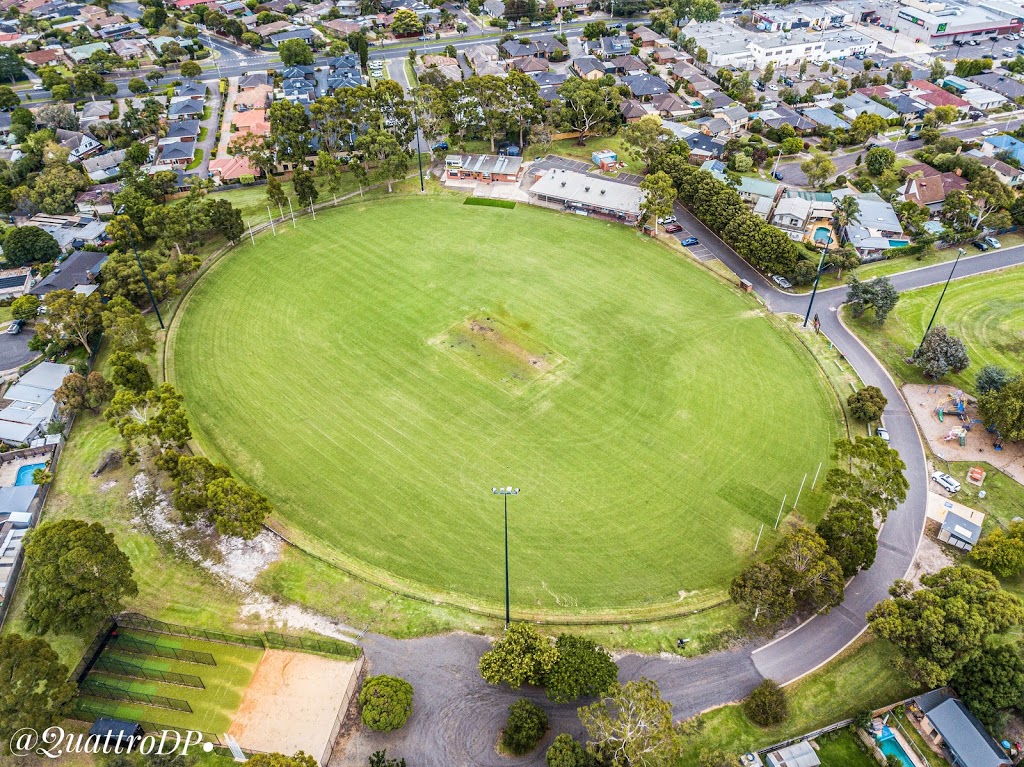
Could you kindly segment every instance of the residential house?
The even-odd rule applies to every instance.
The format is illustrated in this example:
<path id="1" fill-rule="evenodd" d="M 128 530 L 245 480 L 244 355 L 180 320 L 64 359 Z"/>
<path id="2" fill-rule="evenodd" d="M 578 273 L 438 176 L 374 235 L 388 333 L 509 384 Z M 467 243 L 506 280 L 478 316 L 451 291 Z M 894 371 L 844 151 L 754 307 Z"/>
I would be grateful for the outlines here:
<path id="1" fill-rule="evenodd" d="M 759 119 L 766 126 L 777 130 L 783 125 L 790 125 L 799 134 L 814 130 L 817 124 L 803 116 L 787 105 L 780 104 L 768 109 L 763 110 L 753 115 L 754 119 Z"/>
<path id="2" fill-rule="evenodd" d="M 855 92 L 838 102 L 843 106 L 843 115 L 851 121 L 861 114 L 873 114 L 887 120 L 897 117 L 897 113 L 888 107 L 875 101 L 861 93 Z"/>
<path id="3" fill-rule="evenodd" d="M 0 298 L 7 298 L 12 299 L 17 298 L 24 294 L 29 288 L 32 280 L 32 269 L 28 267 L 19 267 L 17 268 L 0 270 Z"/>
<path id="4" fill-rule="evenodd" d="M 90 294 L 98 288 L 97 282 L 102 266 L 107 262 L 108 254 L 101 251 L 76 250 L 61 263 L 59 267 L 38 282 L 28 292 L 41 298 L 50 292 L 58 290 L 71 290 L 79 293 Z"/>
<path id="5" fill-rule="evenodd" d="M 914 699 L 914 707 L 924 716 L 917 727 L 927 741 L 950 755 L 950 761 L 959 767 L 1004 767 L 1013 763 L 978 720 L 961 700 L 945 689 L 939 689 L 921 695 Z"/>
<path id="6" fill-rule="evenodd" d="M 270 130 L 270 125 L 266 114 L 266 110 L 258 109 L 260 110 L 249 110 L 234 114 L 232 120 L 232 126 L 235 131 L 234 140 L 250 133 L 260 136 L 269 136 Z"/>
<path id="7" fill-rule="evenodd" d="M 358 71 L 360 68 L 360 60 L 358 55 L 349 53 L 332 58 L 327 61 L 328 70 L 332 74 L 342 70 L 354 70 Z"/>
<path id="8" fill-rule="evenodd" d="M 260 86 L 271 87 L 271 80 L 269 74 L 265 72 L 257 72 L 248 74 L 240 78 L 238 85 L 238 89 L 239 93 L 248 91 Z"/>
<path id="9" fill-rule="evenodd" d="M 808 192 L 788 190 L 777 202 L 770 221 L 775 226 L 781 230 L 793 241 L 812 241 L 817 228 L 824 226 L 831 230 L 831 221 L 835 209 L 835 205 L 831 195 L 827 193 Z"/>
<path id="10" fill-rule="evenodd" d="M 704 72 L 686 60 L 680 61 L 673 65 L 670 73 L 673 78 L 689 81 L 693 78 L 705 78 Z"/>
<path id="11" fill-rule="evenodd" d="M 113 102 L 108 100 L 86 102 L 83 106 L 80 119 L 80 123 L 83 127 L 99 121 L 109 121 L 113 112 Z"/>
<path id="12" fill-rule="evenodd" d="M 91 56 L 100 51 L 107 52 L 111 51 L 111 47 L 109 43 L 105 42 L 97 42 L 73 47 L 65 50 L 65 54 L 75 64 L 80 64 L 86 62 Z"/>
<path id="13" fill-rule="evenodd" d="M 973 109 L 980 111 L 990 111 L 1004 106 L 1010 102 L 1004 95 L 985 88 L 969 88 L 961 93 L 961 97 L 968 102 Z"/>
<path id="14" fill-rule="evenodd" d="M 159 141 L 159 146 L 177 141 L 196 141 L 201 130 L 200 121 L 196 119 L 189 119 L 172 122 L 168 124 L 166 134 Z"/>
<path id="15" fill-rule="evenodd" d="M 802 115 L 816 125 L 831 129 L 848 129 L 851 124 L 830 109 L 823 107 L 811 107 L 803 110 Z"/>
<path id="16" fill-rule="evenodd" d="M 692 114 L 693 110 L 692 106 L 675 93 L 668 93 L 657 95 L 652 98 L 651 104 L 660 116 L 667 119 L 680 119 L 688 116 Z"/>
<path id="17" fill-rule="evenodd" d="M 204 100 L 185 97 L 172 97 L 171 102 L 168 108 L 168 116 L 169 120 L 179 120 L 197 118 L 202 118 L 204 112 L 205 106 Z"/>
<path id="18" fill-rule="evenodd" d="M 31 527 L 33 503 L 38 495 L 39 485 L 31 484 L 0 487 L 0 529 L 8 526 L 13 529 L 24 530 Z M 0 589 L 0 596 L 4 591 Z M 1 532 L 0 537 L 4 537 Z"/>
<path id="19" fill-rule="evenodd" d="M 931 109 L 931 106 L 917 99 L 912 96 L 901 92 L 896 96 L 886 101 L 898 115 L 899 114 L 905 124 L 914 121 L 923 119 L 925 114 Z"/>
<path id="20" fill-rule="evenodd" d="M 324 27 L 331 32 L 340 37 L 346 37 L 350 34 L 361 31 L 362 26 L 358 23 L 341 19 L 333 19 L 323 23 Z"/>
<path id="21" fill-rule="evenodd" d="M 659 64 L 664 65 L 671 65 L 684 60 L 690 56 L 684 52 L 682 52 L 670 47 L 660 47 L 654 49 L 651 55 L 652 60 Z"/>
<path id="22" fill-rule="evenodd" d="M 595 81 L 600 79 L 607 73 L 603 64 L 600 60 L 593 56 L 583 56 L 575 58 L 570 65 L 570 71 L 577 76 L 584 80 Z"/>
<path id="23" fill-rule="evenodd" d="M 291 80 L 304 79 L 312 82 L 316 80 L 316 71 L 313 66 L 305 65 L 295 65 L 287 67 L 280 73 L 283 80 Z"/>
<path id="24" fill-rule="evenodd" d="M 69 365 L 43 362 L 27 372 L 4 393 L 4 400 L 9 403 L 0 411 L 0 441 L 14 447 L 20 446 L 43 434 L 58 413 L 53 395 L 73 368 Z"/>
<path id="25" fill-rule="evenodd" d="M 238 182 L 243 176 L 259 177 L 263 174 L 259 168 L 250 164 L 246 158 L 241 156 L 233 156 L 212 160 L 209 164 L 209 170 L 216 184 L 229 184 Z"/>
<path id="26" fill-rule="evenodd" d="M 731 132 L 731 126 L 727 121 L 721 118 L 713 117 L 706 117 L 697 121 L 697 126 L 700 132 L 713 137 L 717 137 Z"/>
<path id="27" fill-rule="evenodd" d="M 197 146 L 196 141 L 182 141 L 178 140 L 162 144 L 159 148 L 159 153 L 155 165 L 163 167 L 167 166 L 184 168 L 190 164 L 193 160 Z"/>
<path id="28" fill-rule="evenodd" d="M 275 34 L 293 29 L 295 25 L 286 20 L 277 20 L 267 24 L 255 26 L 251 31 L 266 39 Z"/>
<path id="29" fill-rule="evenodd" d="M 69 63 L 63 48 L 46 47 L 39 50 L 22 53 L 22 57 L 28 64 L 34 68 L 45 66 L 60 66 Z"/>
<path id="30" fill-rule="evenodd" d="M 634 99 L 624 99 L 620 104 L 620 111 L 626 123 L 633 123 L 638 121 L 649 114 L 646 108 L 638 101 Z"/>
<path id="31" fill-rule="evenodd" d="M 103 215 L 110 215 L 114 214 L 113 197 L 121 188 L 120 183 L 108 183 L 91 186 L 75 198 L 75 207 L 78 212 L 96 217 Z"/>
<path id="32" fill-rule="evenodd" d="M 505 182 L 512 183 L 518 182 L 522 171 L 522 157 L 484 155 L 470 155 L 454 154 L 446 156 L 445 163 L 445 178 L 451 180 L 473 180 L 485 183 Z"/>
<path id="33" fill-rule="evenodd" d="M 315 38 L 312 29 L 304 27 L 301 28 L 283 31 L 269 36 L 270 43 L 276 48 L 283 42 L 287 40 L 298 39 L 313 47 Z"/>
<path id="34" fill-rule="evenodd" d="M 1011 187 L 1019 187 L 1024 181 L 1024 171 L 1018 168 L 1012 166 L 995 157 L 987 157 L 982 155 L 976 150 L 971 150 L 968 155 L 975 156 L 986 167 L 993 171 L 1001 182 Z"/>
<path id="35" fill-rule="evenodd" d="M 235 102 L 235 110 L 241 112 L 248 110 L 263 110 L 269 107 L 273 93 L 273 89 L 270 85 L 260 84 L 247 89 L 237 94 Z"/>
<path id="36" fill-rule="evenodd" d="M 365 84 L 361 72 L 357 69 L 339 69 L 329 74 L 325 82 L 326 92 L 330 94 L 341 88 L 351 88 L 360 86 Z M 456 65 L 457 72 L 454 80 L 461 80 L 461 68 Z"/>
<path id="37" fill-rule="evenodd" d="M 633 43 L 627 35 L 615 35 L 613 36 L 605 36 L 593 41 L 587 41 L 587 50 L 600 58 L 609 59 L 621 55 L 630 53 L 633 47 Z"/>
<path id="38" fill-rule="evenodd" d="M 625 54 L 611 58 L 605 62 L 605 72 L 623 76 L 633 76 L 647 74 L 649 69 L 645 63 L 635 56 L 629 54 Z"/>
<path id="39" fill-rule="evenodd" d="M 184 97 L 202 100 L 206 98 L 208 91 L 206 83 L 194 80 L 187 80 L 174 87 L 174 97 Z"/>
<path id="40" fill-rule="evenodd" d="M 750 119 L 750 115 L 742 105 L 737 105 L 722 109 L 715 109 L 712 117 L 725 120 L 729 127 L 729 133 L 735 133 L 740 131 L 748 126 Z"/>
<path id="41" fill-rule="evenodd" d="M 101 143 L 88 133 L 77 131 L 70 131 L 62 129 L 55 129 L 55 139 L 58 144 L 70 152 L 69 157 L 69 162 L 79 162 L 97 153 L 103 148 Z"/>
<path id="42" fill-rule="evenodd" d="M 745 203 L 751 206 L 754 214 L 765 220 L 770 218 L 776 203 L 783 191 L 782 185 L 775 182 L 741 175 L 736 190 Z M 725 163 L 720 160 L 709 160 L 702 164 L 701 169 L 709 172 L 720 181 L 728 183 Z"/>
<path id="43" fill-rule="evenodd" d="M 561 207 L 565 210 L 617 221 L 628 224 L 634 224 L 639 220 L 643 198 L 643 193 L 638 187 L 612 180 L 557 168 L 543 171 L 543 175 L 527 190 L 531 200 L 543 204 Z"/>
<path id="44" fill-rule="evenodd" d="M 860 207 L 859 220 L 848 225 L 844 234 L 846 238 L 855 249 L 862 262 L 880 259 L 884 252 L 893 248 L 904 247 L 910 243 L 891 204 L 883 200 L 876 194 L 856 194 L 847 189 L 832 191 L 833 198 L 837 203 L 843 197 L 851 195 L 856 197 Z"/>
<path id="45" fill-rule="evenodd" d="M 916 99 L 929 105 L 933 108 L 940 106 L 952 106 L 959 111 L 966 112 L 969 106 L 968 102 L 961 98 L 926 80 L 913 80 L 907 83 L 907 93 Z"/>
<path id="46" fill-rule="evenodd" d="M 493 45 L 484 43 L 473 46 L 464 50 L 463 54 L 472 69 L 479 75 L 479 70 L 482 65 L 489 64 L 498 64 L 500 57 L 499 52 L 497 47 Z"/>
<path id="47" fill-rule="evenodd" d="M 300 79 L 283 80 L 281 89 L 283 98 L 296 103 L 307 104 L 311 104 L 315 101 L 317 97 L 315 81 Z"/>
<path id="48" fill-rule="evenodd" d="M 1012 136 L 1004 134 L 997 134 L 999 135 L 984 138 L 979 150 L 985 157 L 999 157 L 1005 153 L 1019 164 L 1024 165 L 1024 143 Z"/>
<path id="49" fill-rule="evenodd" d="M 531 73 L 531 77 L 538 85 L 541 89 L 548 88 L 556 88 L 567 82 L 568 75 L 564 73 L 552 72 Z"/>
<path id="50" fill-rule="evenodd" d="M 648 101 L 655 96 L 661 94 L 669 92 L 671 89 L 665 81 L 658 77 L 646 73 L 644 74 L 632 75 L 621 78 L 621 82 L 629 89 L 633 97 L 641 101 Z"/>
<path id="51" fill-rule="evenodd" d="M 967 78 L 971 82 L 981 87 L 1000 94 L 1010 100 L 1015 101 L 1024 98 L 1024 85 L 1005 70 L 998 69 Z"/>
<path id="52" fill-rule="evenodd" d="M 139 60 L 147 57 L 149 48 L 148 43 L 145 39 L 119 39 L 111 42 L 111 48 L 115 54 L 126 60 Z"/>
<path id="53" fill-rule="evenodd" d="M 814 747 L 807 741 L 801 741 L 789 746 L 768 752 L 765 756 L 767 767 L 818 767 L 822 764 Z"/>
<path id="54" fill-rule="evenodd" d="M 720 109 L 732 106 L 735 102 L 731 96 L 718 90 L 715 90 L 707 94 L 702 94 L 710 109 Z"/>
<path id="55" fill-rule="evenodd" d="M 324 1 L 301 9 L 301 10 L 292 17 L 305 24 L 314 24 L 320 19 L 328 14 L 334 6 L 332 2 Z"/>
<path id="56" fill-rule="evenodd" d="M 70 215 L 50 215 L 38 213 L 29 218 L 28 224 L 37 226 L 50 234 L 57 242 L 60 249 L 66 251 L 83 248 L 88 245 L 98 245 L 105 239 L 107 224 L 89 215 L 78 214 Z"/>
<path id="57" fill-rule="evenodd" d="M 934 213 L 939 212 L 948 194 L 954 191 L 964 191 L 969 183 L 960 175 L 953 172 L 945 172 L 933 175 L 921 176 L 911 175 L 900 192 L 904 200 L 911 201 L 925 206 Z"/>
<path id="58" fill-rule="evenodd" d="M 126 150 L 120 149 L 91 157 L 82 162 L 83 170 L 93 182 L 103 182 L 116 177 L 120 174 L 119 166 L 125 160 Z"/>
<path id="59" fill-rule="evenodd" d="M 112 43 L 115 41 L 143 33 L 145 30 L 138 22 L 130 21 L 125 21 L 124 23 L 116 24 L 109 26 L 104 26 L 94 32 L 93 36 Z"/>
<path id="60" fill-rule="evenodd" d="M 658 43 L 665 40 L 665 36 L 658 33 L 649 27 L 643 26 L 638 26 L 633 29 L 631 36 L 635 44 L 642 48 L 648 48 L 652 49 L 657 47 Z"/>
<path id="61" fill-rule="evenodd" d="M 696 132 L 686 135 L 684 139 L 689 147 L 689 161 L 694 164 L 701 164 L 710 159 L 720 159 L 725 151 L 726 140 L 712 137 L 704 133 Z"/>
<path id="62" fill-rule="evenodd" d="M 523 43 L 517 40 L 509 40 L 502 44 L 501 49 L 505 57 L 512 60 L 529 57 L 548 59 L 554 54 L 555 58 L 568 57 L 568 49 L 557 40 L 544 38 L 527 43 Z"/>
<path id="63" fill-rule="evenodd" d="M 548 72 L 549 66 L 545 60 L 538 58 L 515 58 L 511 63 L 512 68 L 524 73 L 529 74 L 544 72 Z M 456 70 L 460 69 L 457 64 L 455 66 Z"/>

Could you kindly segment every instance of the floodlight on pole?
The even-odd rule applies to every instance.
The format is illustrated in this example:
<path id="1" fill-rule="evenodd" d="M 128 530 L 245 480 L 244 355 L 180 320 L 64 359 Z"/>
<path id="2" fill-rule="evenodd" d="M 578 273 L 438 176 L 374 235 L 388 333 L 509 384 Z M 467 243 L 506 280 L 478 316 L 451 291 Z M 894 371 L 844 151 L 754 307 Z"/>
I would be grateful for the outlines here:
<path id="1" fill-rule="evenodd" d="M 932 315 L 927 326 L 918 348 L 920 349 L 927 337 L 937 316 L 938 311 L 950 282 L 960 259 L 965 253 L 964 248 L 959 248 L 957 254 L 956 258 L 948 276 L 942 291 L 939 297 Z"/>
<path id="2" fill-rule="evenodd" d="M 136 260 L 139 269 L 154 311 L 161 329 L 165 329 L 165 327 L 149 282 L 138 251 L 131 233 L 131 228 L 134 224 L 130 219 L 125 229 L 131 247 L 134 253 Z M 122 205 L 117 209 L 117 215 L 125 215 L 125 206 Z"/>
<path id="3" fill-rule="evenodd" d="M 504 503 L 504 534 L 505 556 L 505 625 L 506 630 L 510 624 L 510 600 L 509 577 L 508 529 L 508 497 L 511 495 L 519 495 L 520 489 L 509 486 L 507 487 L 492 487 L 492 494 L 502 496 Z"/>

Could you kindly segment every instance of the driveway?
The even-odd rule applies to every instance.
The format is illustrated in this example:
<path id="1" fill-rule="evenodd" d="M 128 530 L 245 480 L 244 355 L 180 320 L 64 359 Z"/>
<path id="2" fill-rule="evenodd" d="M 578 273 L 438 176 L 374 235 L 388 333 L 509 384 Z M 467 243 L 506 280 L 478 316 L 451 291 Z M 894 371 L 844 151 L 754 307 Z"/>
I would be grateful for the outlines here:
<path id="1" fill-rule="evenodd" d="M 209 164 L 216 148 L 216 140 L 219 121 L 219 109 L 221 101 L 221 96 L 219 90 L 219 80 L 208 84 L 210 94 L 206 103 L 211 112 L 210 117 L 200 122 L 200 129 L 205 128 L 207 132 L 205 138 L 197 144 L 203 152 L 203 158 L 198 167 L 189 172 L 203 178 L 207 178 L 209 174 Z"/>
<path id="2" fill-rule="evenodd" d="M 0 371 L 4 371 L 18 368 L 36 357 L 39 353 L 28 350 L 27 344 L 35 334 L 33 330 L 27 329 L 16 335 L 10 335 L 5 332 L 0 333 Z"/>

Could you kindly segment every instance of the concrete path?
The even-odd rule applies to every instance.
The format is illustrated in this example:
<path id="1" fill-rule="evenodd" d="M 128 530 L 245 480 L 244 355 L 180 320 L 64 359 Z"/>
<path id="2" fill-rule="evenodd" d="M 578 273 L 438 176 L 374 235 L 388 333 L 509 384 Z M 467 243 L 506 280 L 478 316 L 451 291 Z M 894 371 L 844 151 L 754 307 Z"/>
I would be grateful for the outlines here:
<path id="1" fill-rule="evenodd" d="M 217 146 L 216 158 L 224 158 L 229 156 L 228 146 L 232 138 L 231 127 L 234 114 L 234 106 L 236 98 L 238 94 L 238 84 L 240 80 L 239 76 L 228 77 L 228 82 L 229 88 L 225 98 L 225 104 L 223 116 L 221 122 L 221 133 L 220 140 Z"/>

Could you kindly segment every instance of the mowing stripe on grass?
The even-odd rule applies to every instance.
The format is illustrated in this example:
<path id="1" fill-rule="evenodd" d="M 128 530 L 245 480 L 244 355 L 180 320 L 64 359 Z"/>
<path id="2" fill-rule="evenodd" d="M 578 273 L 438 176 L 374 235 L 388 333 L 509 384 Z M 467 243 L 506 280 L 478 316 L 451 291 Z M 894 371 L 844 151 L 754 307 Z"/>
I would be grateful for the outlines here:
<path id="1" fill-rule="evenodd" d="M 470 197 L 465 199 L 464 204 L 469 205 L 482 206 L 507 209 L 511 209 L 516 207 L 515 201 L 487 198 Z"/>

